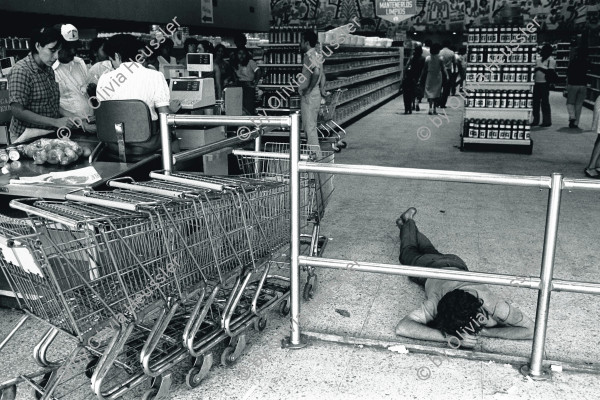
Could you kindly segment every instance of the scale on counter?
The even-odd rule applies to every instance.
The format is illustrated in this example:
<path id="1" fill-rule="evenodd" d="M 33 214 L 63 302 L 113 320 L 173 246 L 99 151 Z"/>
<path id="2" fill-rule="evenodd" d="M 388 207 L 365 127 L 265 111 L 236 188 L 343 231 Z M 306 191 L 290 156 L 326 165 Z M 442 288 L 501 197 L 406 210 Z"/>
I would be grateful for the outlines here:
<path id="1" fill-rule="evenodd" d="M 212 106 L 216 103 L 214 80 L 213 78 L 204 78 L 200 77 L 192 77 L 172 78 L 170 82 L 171 100 L 180 100 L 182 108 L 188 110 Z M 208 53 L 189 53 L 187 56 L 187 72 L 213 72 L 213 61 L 212 54 Z"/>

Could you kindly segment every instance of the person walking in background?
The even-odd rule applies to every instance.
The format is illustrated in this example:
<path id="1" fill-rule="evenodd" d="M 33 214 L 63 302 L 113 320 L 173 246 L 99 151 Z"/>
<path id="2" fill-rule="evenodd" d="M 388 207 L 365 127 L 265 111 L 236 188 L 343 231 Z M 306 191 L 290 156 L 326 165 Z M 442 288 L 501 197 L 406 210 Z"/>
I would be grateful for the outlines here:
<path id="1" fill-rule="evenodd" d="M 107 40 L 103 38 L 94 38 L 90 43 L 90 53 L 91 65 L 108 60 L 108 57 L 104 51 L 104 46 Z"/>
<path id="2" fill-rule="evenodd" d="M 322 58 L 319 59 L 316 47 L 318 39 L 317 34 L 310 30 L 303 32 L 300 44 L 301 50 L 304 54 L 302 73 L 305 79 L 299 85 L 298 91 L 301 97 L 301 115 L 303 128 L 307 136 L 307 141 L 308 145 L 312 145 L 319 146 L 317 127 L 317 120 L 322 98 L 321 95 L 320 81 L 322 74 Z M 313 67 L 311 70 L 307 66 Z"/>
<path id="3" fill-rule="evenodd" d="M 540 107 L 541 105 L 542 117 L 542 122 L 541 127 L 547 127 L 551 126 L 551 109 L 549 101 L 549 84 L 547 80 L 547 74 L 555 74 L 556 62 L 552 55 L 553 49 L 550 44 L 545 44 L 541 50 L 541 57 L 537 58 L 535 70 L 535 83 L 533 93 L 533 121 L 531 126 L 536 126 L 540 124 Z"/>
<path id="4" fill-rule="evenodd" d="M 452 89 L 452 95 L 456 95 L 456 89 L 458 86 L 459 92 L 463 90 L 466 80 L 466 69 L 467 65 L 466 56 L 466 48 L 461 48 L 455 55 L 457 70 L 457 81 Z"/>
<path id="5" fill-rule="evenodd" d="M 583 105 L 586 97 L 587 87 L 587 74 L 588 68 L 587 55 L 585 49 L 580 46 L 573 49 L 567 72 L 567 108 L 569 115 L 569 128 L 574 129 L 578 128 L 580 118 Z"/>
<path id="6" fill-rule="evenodd" d="M 227 48 L 223 44 L 219 44 L 215 47 L 214 60 L 214 64 L 218 66 L 220 70 L 221 84 L 222 88 L 234 81 L 234 73 L 230 63 L 226 60 L 227 56 Z"/>
<path id="7" fill-rule="evenodd" d="M 442 90 L 442 94 L 439 103 L 439 108 L 446 108 L 447 100 L 451 93 L 452 89 L 455 85 L 457 74 L 457 69 L 456 64 L 455 53 L 450 46 L 449 42 L 444 42 L 444 48 L 440 51 L 439 55 L 443 63 L 444 67 L 446 71 L 445 78 L 443 75 Z"/>
<path id="8" fill-rule="evenodd" d="M 431 55 L 426 58 L 425 65 L 421 77 L 420 84 L 424 84 L 425 90 L 425 94 L 428 100 L 429 106 L 428 114 L 430 115 L 437 114 L 436 106 L 441 94 L 443 80 L 446 72 L 441 59 L 439 55 L 441 48 L 440 44 L 434 43 L 430 49 Z"/>
<path id="9" fill-rule="evenodd" d="M 413 105 L 417 94 L 418 83 L 422 73 L 425 63 L 425 59 L 422 54 L 423 52 L 421 45 L 414 48 L 413 54 L 406 65 L 404 73 L 403 86 L 404 106 L 405 110 L 404 114 L 411 114 Z"/>
<path id="10" fill-rule="evenodd" d="M 600 96 L 598 96 L 595 103 L 593 116 L 592 131 L 598 135 L 596 139 L 590 160 L 589 164 L 584 170 L 585 175 L 589 178 L 600 179 L 600 173 L 598 170 L 598 161 L 600 157 Z"/>

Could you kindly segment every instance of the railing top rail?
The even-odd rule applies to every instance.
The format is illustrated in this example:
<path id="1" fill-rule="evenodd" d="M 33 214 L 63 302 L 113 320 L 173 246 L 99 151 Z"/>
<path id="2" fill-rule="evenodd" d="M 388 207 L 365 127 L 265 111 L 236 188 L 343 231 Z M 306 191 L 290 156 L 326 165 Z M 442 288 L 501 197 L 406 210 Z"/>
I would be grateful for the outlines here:
<path id="1" fill-rule="evenodd" d="M 570 190 L 574 189 L 589 190 L 600 190 L 600 180 L 584 179 L 563 178 L 563 188 Z"/>
<path id="2" fill-rule="evenodd" d="M 169 125 L 188 126 L 198 125 L 221 126 L 235 126 L 250 125 L 258 127 L 265 127 L 269 126 L 276 127 L 291 127 L 291 116 L 226 116 L 204 115 L 183 115 L 167 114 L 167 122 Z"/>
<path id="3" fill-rule="evenodd" d="M 399 178 L 454 182 L 490 184 L 518 186 L 525 186 L 551 189 L 551 178 L 547 176 L 531 176 L 455 171 L 389 167 L 366 165 L 336 164 L 328 164 L 302 161 L 298 163 L 300 171 L 319 172 L 337 174 L 382 177 Z"/>

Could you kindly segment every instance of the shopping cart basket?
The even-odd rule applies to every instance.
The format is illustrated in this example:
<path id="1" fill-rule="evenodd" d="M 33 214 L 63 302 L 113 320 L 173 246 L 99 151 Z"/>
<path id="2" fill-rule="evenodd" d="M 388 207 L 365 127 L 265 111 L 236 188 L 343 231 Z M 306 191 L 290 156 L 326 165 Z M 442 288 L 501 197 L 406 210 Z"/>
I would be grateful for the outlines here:
<path id="1" fill-rule="evenodd" d="M 8 272 L 19 293 L 26 301 L 25 307 L 35 316 L 76 337 L 89 348 L 91 339 L 106 330 L 109 324 L 117 321 L 118 333 L 105 343 L 94 347 L 95 356 L 88 363 L 93 370 L 92 382 L 98 398 L 116 398 L 138 386 L 152 376 L 159 386 L 162 382 L 159 375 L 169 367 L 187 356 L 179 342 L 171 343 L 162 334 L 159 341 L 165 354 L 159 359 L 152 358 L 163 367 L 155 369 L 152 375 L 147 375 L 139 364 L 140 352 L 144 350 L 145 339 L 160 323 L 166 309 L 167 295 L 181 287 L 181 280 L 190 279 L 190 274 L 180 268 L 164 268 L 174 262 L 173 257 L 164 241 L 165 234 L 158 229 L 156 223 L 142 214 L 71 202 L 32 201 L 11 201 L 11 206 L 27 212 L 32 218 L 38 237 L 28 245 L 33 255 L 28 263 L 21 262 L 21 268 L 13 268 Z M 112 385 L 110 389 L 102 387 L 104 380 Z M 146 287 L 152 284 L 155 289 L 151 292 L 146 291 Z M 198 271 L 192 271 L 191 275 L 202 276 Z M 161 277 L 159 285 L 153 280 Z M 113 371 L 113 366 L 119 367 L 119 371 Z"/>
<path id="2" fill-rule="evenodd" d="M 332 174 L 314 173 L 300 173 L 300 202 L 301 222 L 301 239 L 311 245 L 307 255 L 318 256 L 322 253 L 327 242 L 327 238 L 320 235 L 320 224 L 324 215 L 325 209 L 334 189 Z M 236 150 L 232 152 L 237 156 L 239 166 L 244 176 L 267 181 L 289 182 L 290 166 L 289 144 L 275 143 L 266 143 L 263 152 Z M 334 163 L 334 153 L 321 150 L 319 146 L 301 145 L 300 150 L 300 159 L 326 163 Z M 307 270 L 308 274 L 303 293 L 304 300 L 312 298 L 317 279 L 314 268 L 309 266 Z"/>
<path id="3" fill-rule="evenodd" d="M 317 119 L 317 133 L 318 131 L 320 141 L 331 143 L 332 150 L 338 152 L 347 147 L 347 142 L 344 140 L 347 135 L 346 131 L 338 124 L 334 120 L 336 117 L 335 110 L 340 101 L 341 94 L 348 89 L 337 89 L 322 100 Z"/>
<path id="4" fill-rule="evenodd" d="M 119 189 L 113 192 L 88 192 L 85 197 L 69 196 L 70 199 L 128 208 L 133 204 L 140 213 L 157 205 L 151 204 L 162 196 L 191 204 L 195 209 L 188 208 L 191 214 L 202 214 L 206 222 L 206 231 L 210 237 L 216 268 L 205 268 L 205 275 L 208 280 L 208 288 L 214 288 L 205 301 L 203 291 L 190 316 L 184 332 L 185 343 L 191 355 L 196 357 L 195 365 L 187 375 L 188 386 L 196 387 L 212 365 L 212 355 L 207 359 L 208 351 L 229 338 L 230 342 L 221 358 L 223 364 L 234 362 L 245 346 L 244 330 L 254 323 L 257 328 L 264 328 L 265 320 L 258 314 L 275 305 L 282 296 L 273 296 L 267 301 L 262 301 L 259 309 L 245 306 L 247 297 L 251 296 L 246 288 L 260 257 L 268 256 L 275 245 L 284 238 L 289 226 L 282 220 L 285 189 L 284 185 L 246 179 L 201 177 L 189 174 L 168 175 L 167 181 L 131 182 L 120 180 L 112 181 L 108 184 Z M 237 275 L 231 275 L 229 268 L 237 264 Z M 155 218 L 161 221 L 167 213 L 157 212 Z M 195 186 L 185 186 L 172 180 L 186 182 Z M 252 296 L 257 297 L 261 291 L 259 287 Z M 232 285 L 228 285 L 231 277 L 236 278 Z M 223 252 L 224 245 L 233 251 Z M 210 246 L 200 246 L 203 251 Z M 212 189 L 200 189 L 207 186 Z"/>

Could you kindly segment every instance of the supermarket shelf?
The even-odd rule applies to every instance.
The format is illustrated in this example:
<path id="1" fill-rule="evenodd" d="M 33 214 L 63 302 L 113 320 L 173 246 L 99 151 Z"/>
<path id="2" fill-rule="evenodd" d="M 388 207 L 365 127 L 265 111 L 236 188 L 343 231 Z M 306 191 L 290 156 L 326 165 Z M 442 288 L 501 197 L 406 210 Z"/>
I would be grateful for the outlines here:
<path id="1" fill-rule="evenodd" d="M 338 107 L 342 104 L 344 104 L 357 99 L 371 93 L 384 88 L 393 84 L 401 82 L 400 78 L 395 80 L 390 82 L 369 90 L 365 92 L 348 99 L 343 99 L 338 102 Z"/>
<path id="2" fill-rule="evenodd" d="M 511 47 L 517 44 L 520 46 L 533 46 L 533 45 L 537 46 L 537 43 L 530 42 L 528 43 L 508 43 L 510 42 L 504 43 L 481 43 L 475 42 L 473 43 L 469 43 L 468 46 L 470 47 L 489 46 L 498 47 L 502 47 L 504 44 L 504 47 L 510 46 Z"/>
<path id="3" fill-rule="evenodd" d="M 391 62 L 389 61 L 381 63 L 376 63 L 368 65 L 360 66 L 356 66 L 343 69 L 339 69 L 329 70 L 325 69 L 325 73 L 327 74 L 344 72 L 353 71 L 370 68 L 379 67 L 387 65 L 398 64 L 400 60 Z"/>
<path id="4" fill-rule="evenodd" d="M 519 140 L 515 139 L 491 139 L 477 138 L 463 137 L 463 142 L 466 143 L 489 144 L 509 145 L 526 146 L 531 146 L 531 139 L 523 139 Z"/>
<path id="5" fill-rule="evenodd" d="M 499 66 L 531 66 L 534 64 L 531 62 L 497 62 L 496 65 Z M 469 61 L 468 66 L 484 66 L 484 67 L 494 63 L 493 61 L 488 61 L 490 62 L 470 62 Z"/>
<path id="6" fill-rule="evenodd" d="M 354 55 L 350 53 L 346 53 L 349 55 L 337 56 L 333 56 L 325 58 L 326 61 L 341 61 L 357 59 L 369 59 L 373 58 L 378 59 L 386 57 L 396 57 L 400 58 L 400 53 L 394 54 L 376 54 Z"/>
<path id="7" fill-rule="evenodd" d="M 290 47 L 299 48 L 299 44 L 297 43 L 276 43 L 270 44 L 272 43 L 266 44 L 267 43 L 263 44 L 260 44 L 259 47 Z"/>
<path id="8" fill-rule="evenodd" d="M 490 88 L 496 87 L 500 89 L 503 89 L 508 87 L 512 89 L 520 87 L 527 88 L 534 86 L 535 82 L 470 82 L 466 82 L 466 86 L 470 86 L 479 87 L 484 86 Z"/>
<path id="9" fill-rule="evenodd" d="M 353 113 L 346 116 L 342 119 L 338 119 L 337 122 L 338 124 L 342 124 L 352 119 L 370 109 L 399 94 L 397 93 L 399 92 L 393 92 L 388 95 L 383 97 L 372 103 L 360 109 Z"/>
<path id="10" fill-rule="evenodd" d="M 528 108 L 476 108 L 467 107 L 465 110 L 465 117 L 470 118 L 497 119 L 503 119 L 507 118 L 512 119 L 529 119 L 530 114 L 532 110 Z"/>
<path id="11" fill-rule="evenodd" d="M 370 75 L 362 77 L 360 79 L 352 81 L 348 80 L 330 81 L 326 82 L 326 90 L 332 90 L 348 86 L 365 81 L 379 77 L 392 74 L 401 72 L 401 67 L 396 68 L 396 69 L 386 72 L 374 75 Z"/>

